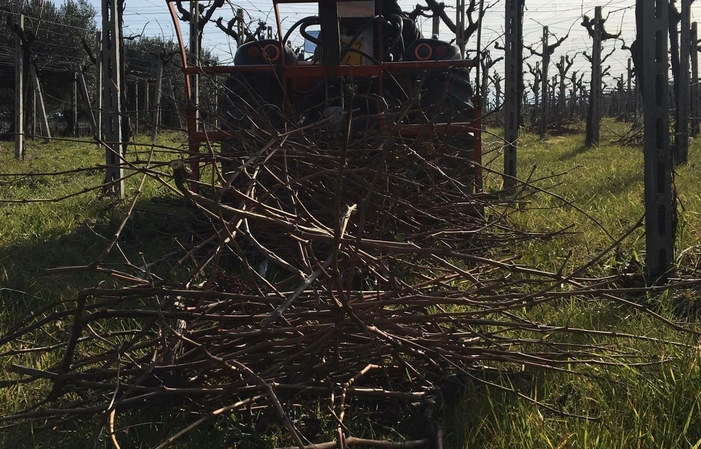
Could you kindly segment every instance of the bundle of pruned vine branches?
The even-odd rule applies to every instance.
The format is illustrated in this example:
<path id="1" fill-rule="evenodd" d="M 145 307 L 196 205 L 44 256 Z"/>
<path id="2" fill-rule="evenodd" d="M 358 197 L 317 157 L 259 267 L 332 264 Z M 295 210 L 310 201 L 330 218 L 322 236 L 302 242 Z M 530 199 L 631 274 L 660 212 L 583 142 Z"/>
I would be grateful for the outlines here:
<path id="1" fill-rule="evenodd" d="M 1 421 L 48 420 L 58 426 L 67 420 L 104 414 L 114 446 L 120 445 L 115 423 L 123 413 L 156 408 L 197 414 L 188 426 L 175 430 L 159 447 L 167 446 L 209 420 L 234 413 L 254 413 L 259 429 L 273 421 L 286 428 L 293 447 L 342 447 L 373 444 L 378 447 L 438 447 L 441 439 L 440 426 L 432 420 L 443 388 L 478 380 L 492 382 L 492 374 L 544 369 L 573 370 L 579 365 L 659 363 L 633 350 L 625 341 L 648 338 L 541 322 L 528 318 L 530 308 L 571 298 L 605 297 L 654 315 L 616 290 L 617 276 L 590 278 L 586 267 L 551 272 L 518 264 L 511 249 L 522 240 L 555 238 L 557 233 L 534 233 L 515 228 L 508 217 L 529 199 L 534 187 L 525 184 L 502 196 L 483 194 L 469 136 L 450 139 L 433 130 L 409 138 L 400 136 L 389 124 L 386 133 L 356 132 L 351 119 L 338 124 L 330 120 L 290 131 L 239 130 L 223 147 L 170 162 L 170 171 L 144 170 L 144 180 L 153 177 L 172 186 L 174 199 L 187 205 L 190 239 L 153 261 L 117 267 L 103 263 L 119 241 L 122 225 L 99 259 L 84 266 L 53 271 L 97 271 L 112 281 L 84 291 L 67 307 L 48 307 L 20 321 L 2 337 L 3 358 L 12 362 L 3 385 L 42 384 L 48 389 L 46 401 Z M 348 412 L 366 407 L 396 408 L 415 403 L 421 417 L 420 434 L 408 442 L 378 442 L 352 436 L 346 425 Z M 289 417 L 299 403 L 318 404 L 331 423 L 331 435 L 302 429 Z M 205 168 L 212 182 L 192 180 L 188 167 L 193 160 Z M 571 336 L 607 337 L 623 344 L 602 347 Z M 57 323 L 62 323 L 62 341 L 40 345 L 46 331 L 55 335 Z M 38 359 L 53 361 L 49 366 L 29 363 Z"/>

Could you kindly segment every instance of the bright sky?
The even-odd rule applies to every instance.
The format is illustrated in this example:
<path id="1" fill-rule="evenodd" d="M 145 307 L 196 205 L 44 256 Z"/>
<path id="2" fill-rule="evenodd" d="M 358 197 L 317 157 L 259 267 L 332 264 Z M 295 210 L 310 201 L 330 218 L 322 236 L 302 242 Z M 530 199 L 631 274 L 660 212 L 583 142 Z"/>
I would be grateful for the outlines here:
<path id="1" fill-rule="evenodd" d="M 595 6 L 602 6 L 604 18 L 610 14 L 605 26 L 607 31 L 613 33 L 621 31 L 621 36 L 630 45 L 635 31 L 634 0 L 611 0 L 607 1 L 589 0 L 570 1 L 560 0 L 526 0 L 526 8 L 524 28 L 524 43 L 538 48 L 542 35 L 542 25 L 548 25 L 552 42 L 570 32 L 570 37 L 555 52 L 551 59 L 550 78 L 557 72 L 553 64 L 559 61 L 561 55 L 573 56 L 584 51 L 591 52 L 591 41 L 581 23 L 582 14 L 593 18 Z M 161 36 L 167 39 L 174 39 L 174 31 L 166 3 L 162 0 L 126 0 L 125 23 L 125 35 L 142 33 L 152 36 Z M 231 0 L 233 7 L 223 7 L 213 17 L 223 16 L 226 22 L 232 17 L 236 8 L 241 7 L 254 19 L 262 18 L 273 25 L 272 0 Z M 500 38 L 504 28 L 504 10 L 505 0 L 485 0 L 485 4 L 495 4 L 486 12 L 482 38 L 483 46 Z M 230 61 L 236 44 L 212 24 L 205 31 L 202 45 L 212 50 L 224 62 Z M 305 16 L 315 14 L 315 5 L 288 5 L 282 15 L 288 25 Z M 629 52 L 621 49 L 618 41 L 614 55 L 603 66 L 611 65 L 611 74 L 616 76 L 626 70 Z M 589 71 L 587 60 L 581 54 L 576 57 L 572 70 Z M 416 3 L 423 3 L 423 0 L 399 0 L 404 10 L 411 11 Z M 701 3 L 697 2 L 692 8 L 692 21 L 701 19 Z M 101 1 L 89 0 L 98 12 L 98 28 Z M 613 48 L 613 43 L 609 41 L 604 44 L 604 56 Z M 426 35 L 430 35 L 431 20 L 426 20 L 424 27 Z M 454 36 L 446 35 L 447 27 L 443 26 L 441 37 L 449 40 Z M 476 36 L 468 44 L 468 49 L 476 47 Z M 501 51 L 492 49 L 493 58 L 503 55 Z M 187 24 L 181 23 L 184 33 L 187 40 Z M 538 58 L 534 56 L 526 61 L 533 65 Z M 610 85 L 615 82 L 609 77 L 603 81 Z M 456 16 L 454 6 L 449 12 L 452 17 Z M 494 69 L 502 71 L 504 66 L 498 65 Z M 65 0 L 51 0 L 60 5 Z M 455 0 L 442 0 L 449 5 Z M 207 5 L 208 1 L 202 0 L 203 5 Z M 530 53 L 524 50 L 524 57 Z"/>

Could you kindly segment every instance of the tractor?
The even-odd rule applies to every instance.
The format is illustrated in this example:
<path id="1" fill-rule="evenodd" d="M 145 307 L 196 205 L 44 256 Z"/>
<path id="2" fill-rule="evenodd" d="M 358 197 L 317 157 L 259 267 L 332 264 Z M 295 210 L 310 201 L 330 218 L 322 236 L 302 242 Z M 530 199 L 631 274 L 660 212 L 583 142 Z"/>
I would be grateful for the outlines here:
<path id="1" fill-rule="evenodd" d="M 192 108 L 188 125 L 191 152 L 196 154 L 202 141 L 221 140 L 223 160 L 236 158 L 238 133 L 266 129 L 282 132 L 323 122 L 328 137 L 341 130 L 350 113 L 354 118 L 350 133 L 384 134 L 411 141 L 431 142 L 449 147 L 471 162 L 468 168 L 460 167 L 463 179 L 473 192 L 481 190 L 481 111 L 470 82 L 470 69 L 479 65 L 477 58 L 465 58 L 458 47 L 435 36 L 424 38 L 412 19 L 395 11 L 383 12 L 383 0 L 272 0 L 277 26 L 276 39 L 271 34 L 250 40 L 237 48 L 233 66 L 207 68 L 188 66 L 183 45 L 181 45 L 186 77 L 196 73 L 227 74 L 223 125 L 220 132 L 204 133 L 199 127 Z M 283 28 L 281 8 L 292 4 L 302 6 L 316 5 L 319 14 L 302 18 L 287 29 Z M 293 42 L 303 38 L 309 51 L 294 51 Z M 171 1 L 171 11 L 178 30 L 177 18 Z M 199 170 L 196 163 L 192 168 L 196 177 Z M 224 164 L 224 173 L 232 168 Z"/>

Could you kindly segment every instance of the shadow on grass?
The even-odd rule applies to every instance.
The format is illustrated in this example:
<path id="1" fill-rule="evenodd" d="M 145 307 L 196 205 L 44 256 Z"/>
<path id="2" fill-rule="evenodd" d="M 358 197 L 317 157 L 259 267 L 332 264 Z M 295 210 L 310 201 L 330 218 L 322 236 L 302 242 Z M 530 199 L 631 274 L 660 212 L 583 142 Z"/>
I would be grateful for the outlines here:
<path id="1" fill-rule="evenodd" d="M 64 449 L 72 449 L 78 447 L 101 448 L 114 448 L 113 444 L 108 432 L 106 416 L 102 413 L 66 421 L 59 432 L 54 426 L 39 421 L 32 423 L 24 423 L 16 427 L 0 430 L 0 447 L 18 449 L 37 449 L 41 448 Z M 189 410 L 174 417 L 170 409 L 155 409 L 147 410 L 122 410 L 115 415 L 115 438 L 122 448 L 154 448 L 178 431 L 194 423 L 199 415 L 197 410 Z M 241 447 L 250 448 L 273 447 L 270 442 L 256 436 L 250 424 L 241 422 L 231 415 L 222 415 L 190 431 L 168 447 L 174 449 L 184 449 L 204 447 L 219 448 Z M 280 429 L 279 434 L 284 435 L 284 431 Z"/>
<path id="2" fill-rule="evenodd" d="M 598 182 L 593 183 L 589 194 L 593 197 L 598 197 L 604 195 L 620 195 L 632 189 L 633 187 L 642 182 L 643 174 L 633 171 L 628 171 L 626 172 L 615 175 L 617 176 L 609 176 L 598 180 Z"/>
<path id="3" fill-rule="evenodd" d="M 11 319 L 14 314 L 20 319 L 26 312 L 63 298 L 75 297 L 78 291 L 94 283 L 94 275 L 85 273 L 56 276 L 47 274 L 46 269 L 55 267 L 84 265 L 95 259 L 100 252 L 103 241 L 95 235 L 84 235 L 81 231 L 69 235 L 55 236 L 40 241 L 26 242 L 0 247 L 0 263 L 2 267 L 3 289 L 0 293 L 0 299 L 3 309 L 3 317 Z"/>
<path id="4" fill-rule="evenodd" d="M 105 249 L 123 219 L 123 210 L 104 215 L 100 219 L 77 222 L 71 232 L 63 234 L 58 231 L 48 231 L 20 241 L 0 246 L 0 338 L 12 333 L 17 325 L 24 327 L 55 312 L 73 308 L 80 291 L 98 286 L 117 287 L 118 281 L 113 277 L 87 270 L 78 270 L 63 274 L 48 274 L 48 268 L 86 266 L 95 261 Z M 158 200 L 139 201 L 117 244 L 104 264 L 105 267 L 133 272 L 147 260 L 159 259 L 179 248 L 173 240 L 181 240 L 187 233 L 189 214 L 182 212 L 183 205 L 176 200 Z M 107 445 L 104 431 L 99 432 L 105 421 L 104 415 L 66 426 L 66 431 L 57 432 L 53 429 L 42 427 L 41 421 L 3 429 L 0 422 L 0 447 L 54 447 L 58 448 L 79 447 L 78 441 L 98 440 Z M 45 369 L 58 362 L 52 356 L 60 357 L 64 350 L 60 349 L 47 358 L 38 359 L 30 353 L 15 353 L 11 351 L 30 347 L 56 344 L 66 341 L 70 332 L 72 319 L 69 315 L 66 320 L 56 319 L 55 331 L 49 332 L 32 332 L 0 346 L 0 362 L 3 367 L 13 364 Z M 44 399 L 51 387 L 51 383 L 25 385 L 13 384 L 18 375 L 5 370 L 0 382 L 7 382 L 0 390 L 0 417 L 23 411 Z M 157 422 L 149 424 L 151 415 L 136 427 L 157 426 L 156 435 L 164 439 L 170 430 Z M 162 270 L 170 269 L 170 260 L 164 260 Z M 132 428 L 131 435 L 140 434 Z M 159 417 L 160 421 L 167 421 L 166 417 Z"/>
<path id="5" fill-rule="evenodd" d="M 82 220 L 76 223 L 72 232 L 64 234 L 52 231 L 34 236 L 15 243 L 0 245 L 0 314 L 1 336 L 14 323 L 40 308 L 58 301 L 71 301 L 76 299 L 79 292 L 108 281 L 110 286 L 117 286 L 114 278 L 107 279 L 106 275 L 87 270 L 76 270 L 63 274 L 47 273 L 48 269 L 67 267 L 85 267 L 97 260 L 120 225 L 123 217 L 121 212 L 117 211 L 97 219 Z M 139 203 L 121 234 L 117 244 L 103 264 L 106 268 L 134 270 L 134 266 L 142 266 L 145 260 L 161 258 L 179 248 L 174 242 L 186 234 L 184 222 L 189 214 L 182 213 L 175 202 L 144 200 Z"/>
<path id="6" fill-rule="evenodd" d="M 575 145 L 568 151 L 562 154 L 557 158 L 561 162 L 567 161 L 573 159 L 591 149 L 584 144 L 584 142 L 580 142 Z"/>

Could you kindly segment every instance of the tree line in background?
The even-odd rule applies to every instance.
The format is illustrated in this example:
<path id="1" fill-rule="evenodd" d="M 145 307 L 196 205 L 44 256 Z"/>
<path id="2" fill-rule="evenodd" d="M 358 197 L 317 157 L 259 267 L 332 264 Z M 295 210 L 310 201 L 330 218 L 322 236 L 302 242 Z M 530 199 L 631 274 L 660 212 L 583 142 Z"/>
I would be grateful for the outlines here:
<path id="1" fill-rule="evenodd" d="M 42 0 L 0 0 L 0 10 L 3 16 L 0 22 L 0 31 L 5 38 L 0 45 L 0 116 L 6 128 L 13 121 L 15 88 L 14 80 L 15 62 L 15 41 L 21 38 L 28 50 L 25 54 L 25 70 L 29 72 L 30 64 L 34 66 L 42 81 L 47 112 L 52 115 L 61 114 L 72 101 L 74 70 L 87 60 L 84 56 L 83 41 L 94 42 L 97 29 L 94 20 L 96 13 L 93 7 L 85 0 L 70 0 L 60 6 Z M 25 15 L 24 31 L 18 30 L 20 13 Z M 28 88 L 25 94 L 31 97 L 32 89 Z"/>
<path id="2" fill-rule="evenodd" d="M 25 47 L 24 62 L 25 79 L 26 129 L 32 130 L 34 118 L 32 111 L 35 93 L 30 80 L 30 69 L 34 68 L 42 88 L 46 111 L 53 134 L 66 136 L 89 135 L 89 110 L 97 106 L 98 84 L 97 63 L 99 59 L 99 29 L 95 19 L 97 12 L 86 0 L 68 0 L 60 6 L 41 0 L 0 0 L 0 31 L 5 37 L 0 43 L 0 134 L 6 139 L 12 139 L 14 131 L 15 94 L 16 42 L 21 39 Z M 156 72 L 159 60 L 164 61 L 161 124 L 165 127 L 183 129 L 183 120 L 177 112 L 185 101 L 185 89 L 180 58 L 174 56 L 178 50 L 177 43 L 157 37 L 125 36 L 123 47 L 126 88 L 123 99 L 127 113 L 133 116 L 132 124 L 133 132 L 140 130 L 139 123 L 150 122 L 148 109 L 153 103 Z M 89 98 L 85 99 L 76 87 L 78 71 L 84 76 Z M 203 59 L 216 63 L 216 59 L 208 50 L 203 50 Z M 25 16 L 23 30 L 19 26 L 20 14 Z M 211 108 L 215 107 L 216 101 L 210 100 Z"/>
<path id="3" fill-rule="evenodd" d="M 98 12 L 85 0 L 67 0 L 61 7 L 42 0 L 0 0 L 0 27 L 6 38 L 0 42 L 0 133 L 12 139 L 12 118 L 14 114 L 14 100 L 15 43 L 19 38 L 26 44 L 25 71 L 34 66 L 43 88 L 47 114 L 57 134 L 72 135 L 87 134 L 87 111 L 95 104 L 98 87 L 96 66 L 98 26 L 94 20 Z M 596 52 L 559 55 L 554 53 L 568 36 L 560 37 L 548 32 L 546 28 L 540 45 L 524 45 L 538 61 L 528 61 L 524 70 L 531 75 L 527 86 L 522 84 L 523 126 L 542 134 L 566 131 L 570 125 L 595 114 L 629 120 L 640 117 L 642 104 L 633 67 L 606 84 L 610 67 L 604 64 L 613 51 L 595 57 Z M 131 113 L 138 127 L 151 119 L 149 108 L 153 103 L 155 79 L 159 59 L 165 60 L 161 123 L 165 127 L 184 129 L 184 120 L 177 111 L 186 103 L 180 57 L 173 57 L 179 48 L 176 43 L 153 37 L 125 36 L 124 49 L 126 84 L 123 101 L 127 113 Z M 481 54 L 482 69 L 481 94 L 488 99 L 486 123 L 500 124 L 504 96 L 503 77 L 494 65 L 503 57 L 492 58 L 488 49 Z M 680 15 L 670 2 L 670 46 L 674 89 L 670 89 L 673 106 L 679 93 L 679 35 Z M 592 74 L 597 61 L 600 73 L 599 100 L 601 104 L 596 112 L 591 110 L 593 82 L 585 82 L 583 73 L 571 70 L 574 59 L 584 57 L 592 64 Z M 619 35 L 604 30 L 605 19 L 584 17 L 582 23 L 593 39 L 598 27 L 603 41 L 610 39 L 619 44 Z M 209 89 L 204 85 L 202 95 L 201 110 L 216 115 L 218 86 L 211 85 Z M 88 86 L 89 99 L 79 98 L 76 89 L 76 71 L 82 73 Z M 25 96 L 30 110 L 34 94 L 31 83 L 25 83 Z M 201 59 L 216 64 L 216 58 L 204 48 Z M 629 50 L 634 61 L 636 51 L 621 41 L 619 50 Z M 17 29 L 19 14 L 25 15 L 24 31 Z M 698 42 L 691 42 L 692 52 L 697 52 Z M 75 108 L 81 125 L 75 121 Z M 31 111 L 26 120 L 32 122 Z M 547 67 L 554 55 L 554 64 Z"/>

